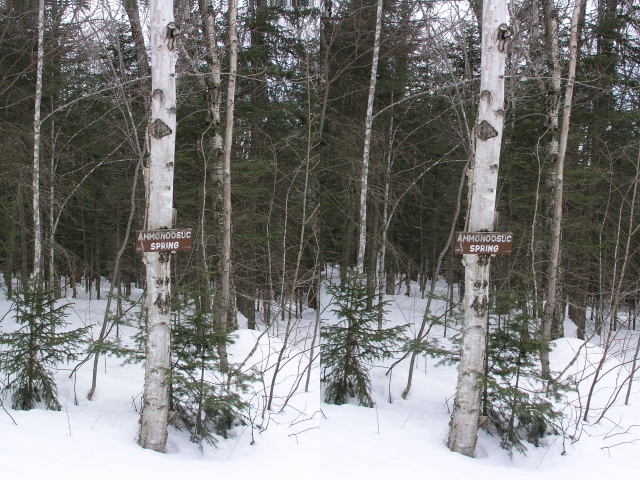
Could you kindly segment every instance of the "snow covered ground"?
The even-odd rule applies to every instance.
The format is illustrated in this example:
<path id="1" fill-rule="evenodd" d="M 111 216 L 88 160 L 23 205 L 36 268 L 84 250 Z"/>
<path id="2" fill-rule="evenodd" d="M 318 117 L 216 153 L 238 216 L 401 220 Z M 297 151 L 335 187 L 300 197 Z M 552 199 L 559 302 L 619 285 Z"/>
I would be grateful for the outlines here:
<path id="1" fill-rule="evenodd" d="M 603 349 L 590 343 L 580 349 L 584 342 L 572 337 L 556 340 L 551 357 L 552 370 L 560 372 L 576 357 L 577 351 L 581 353 L 565 375 L 576 375 L 580 392 L 570 392 L 562 406 L 567 416 L 562 425 L 567 429 L 567 439 L 560 435 L 543 438 L 539 449 L 530 444 L 525 455 L 500 449 L 500 438 L 480 431 L 475 459 L 452 453 L 446 447 L 450 416 L 457 377 L 456 366 L 435 366 L 437 359 L 420 357 L 414 373 L 412 389 L 406 401 L 400 397 L 407 383 L 408 359 L 395 367 L 391 379 L 385 375 L 391 360 L 373 369 L 372 380 L 375 409 L 346 405 L 322 405 L 324 416 L 321 424 L 322 478 L 337 480 L 355 479 L 425 478 L 441 480 L 486 479 L 497 480 L 528 479 L 565 480 L 569 478 L 591 479 L 635 475 L 640 467 L 640 381 L 634 384 L 629 406 L 623 406 L 626 386 L 599 423 L 594 424 L 618 388 L 631 365 L 621 365 L 623 353 L 628 354 L 630 344 L 635 346 L 636 334 L 620 329 L 616 343 L 619 357 L 612 356 L 603 370 L 610 372 L 598 382 L 591 408 L 593 413 L 588 424 L 580 423 L 576 432 L 576 415 L 584 405 L 595 367 L 600 360 Z M 400 295 L 387 297 L 390 302 L 389 325 L 410 323 L 419 325 L 427 300 Z M 441 314 L 445 305 L 438 300 L 431 308 Z M 569 334 L 575 335 L 575 326 L 568 321 L 564 330 Z M 434 336 L 443 336 L 442 327 L 433 330 Z M 445 288 L 438 288 L 436 294 L 446 295 Z M 569 435 L 580 440 L 573 443 Z"/>
<path id="2" fill-rule="evenodd" d="M 274 359 L 283 342 L 279 338 L 241 329 L 231 351 L 234 361 L 240 362 L 259 340 L 259 347 L 248 364 L 263 363 L 267 368 L 264 383 L 254 385 L 255 425 L 267 426 L 266 430 L 244 426 L 235 427 L 228 439 L 220 439 L 217 449 L 204 444 L 202 449 L 189 442 L 188 433 L 170 429 L 167 455 L 143 450 L 136 443 L 143 372 L 142 365 L 122 365 L 122 359 L 111 357 L 101 361 L 98 387 L 93 402 L 85 399 L 91 383 L 91 366 L 82 366 L 75 380 L 68 378 L 70 365 L 56 374 L 62 412 L 36 409 L 29 411 L 0 410 L 0 479 L 173 479 L 177 478 L 270 479 L 387 480 L 397 478 L 426 478 L 436 480 L 543 478 L 547 480 L 577 478 L 583 480 L 635 476 L 640 468 L 640 378 L 636 379 L 628 407 L 623 404 L 627 388 L 622 389 L 612 406 L 604 412 L 631 367 L 629 362 L 637 336 L 621 328 L 604 371 L 608 372 L 596 385 L 589 422 L 576 422 L 590 387 L 594 370 L 603 352 L 595 338 L 587 345 L 573 337 L 556 340 L 552 356 L 552 368 L 560 372 L 579 354 L 565 375 L 572 375 L 579 383 L 578 391 L 569 394 L 563 406 L 568 416 L 563 424 L 567 434 L 543 438 L 541 447 L 528 446 L 527 455 L 500 449 L 500 440 L 481 431 L 475 460 L 450 452 L 445 446 L 457 375 L 456 366 L 435 366 L 437 359 L 419 357 L 411 392 L 405 401 L 400 396 L 406 384 L 408 359 L 396 367 L 390 379 L 386 374 L 389 361 L 372 369 L 374 408 L 320 404 L 319 367 L 315 367 L 308 394 L 300 386 L 284 409 L 280 410 L 304 365 L 314 313 L 308 310 L 288 354 L 290 359 L 277 381 L 277 406 L 262 419 L 265 392 L 269 385 Z M 389 324 L 419 324 L 427 301 L 420 297 L 389 296 Z M 106 302 L 78 296 L 69 319 L 75 326 L 100 323 Z M 0 317 L 8 310 L 8 303 L 0 299 Z M 565 326 L 569 337 L 575 333 L 571 323 Z M 323 311 L 323 318 L 331 318 L 330 306 Z M 321 302 L 325 308 L 331 299 L 324 295 Z M 444 304 L 436 302 L 432 309 L 442 309 Z M 442 329 L 434 329 L 433 334 L 442 336 Z M 6 329 L 9 321 L 5 319 L 0 328 Z"/>
<path id="3" fill-rule="evenodd" d="M 139 410 L 144 377 L 143 365 L 136 364 L 123 365 L 123 359 L 111 357 L 100 361 L 97 391 L 92 402 L 85 399 L 91 384 L 91 367 L 88 363 L 80 369 L 75 380 L 68 378 L 74 363 L 60 370 L 56 376 L 60 403 L 64 406 L 59 412 L 36 409 L 29 411 L 16 411 L 8 408 L 9 401 L 4 401 L 7 412 L 0 410 L 0 480 L 43 479 L 52 480 L 99 479 L 122 480 L 151 478 L 155 480 L 186 478 L 247 479 L 281 480 L 298 478 L 302 471 L 318 476 L 320 460 L 319 429 L 319 378 L 317 365 L 313 372 L 308 393 L 304 393 L 304 380 L 284 409 L 280 411 L 308 357 L 299 352 L 309 339 L 293 336 L 297 343 L 287 350 L 288 359 L 278 377 L 274 406 L 271 412 L 264 411 L 264 397 L 270 383 L 276 356 L 282 346 L 281 340 L 246 329 L 237 332 L 235 342 L 229 349 L 230 361 L 240 363 L 259 341 L 256 353 L 247 363 L 247 367 L 260 364 L 265 371 L 264 383 L 254 384 L 254 391 L 247 395 L 253 402 L 254 430 L 250 425 L 234 427 L 227 440 L 220 438 L 217 448 L 203 443 L 202 449 L 190 442 L 188 433 L 170 427 L 166 455 L 142 449 L 137 445 Z M 107 301 L 87 300 L 87 295 L 80 293 L 74 303 L 69 321 L 75 326 L 100 324 Z M 9 304 L 4 299 L 0 303 L 0 318 L 9 308 Z M 0 328 L 7 328 L 9 320 L 5 319 Z M 134 331 L 128 329 L 123 336 Z"/>

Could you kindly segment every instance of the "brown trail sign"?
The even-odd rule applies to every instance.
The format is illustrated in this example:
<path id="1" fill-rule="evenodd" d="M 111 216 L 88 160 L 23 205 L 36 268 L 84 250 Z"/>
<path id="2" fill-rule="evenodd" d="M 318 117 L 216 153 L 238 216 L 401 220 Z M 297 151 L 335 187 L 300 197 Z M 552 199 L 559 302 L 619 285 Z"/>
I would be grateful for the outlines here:
<path id="1" fill-rule="evenodd" d="M 454 254 L 510 254 L 512 250 L 513 233 L 509 232 L 457 232 L 455 235 Z"/>
<path id="2" fill-rule="evenodd" d="M 135 243 L 136 253 L 171 251 L 186 251 L 191 250 L 193 238 L 191 229 L 165 229 L 167 230 L 141 231 L 136 232 Z"/>

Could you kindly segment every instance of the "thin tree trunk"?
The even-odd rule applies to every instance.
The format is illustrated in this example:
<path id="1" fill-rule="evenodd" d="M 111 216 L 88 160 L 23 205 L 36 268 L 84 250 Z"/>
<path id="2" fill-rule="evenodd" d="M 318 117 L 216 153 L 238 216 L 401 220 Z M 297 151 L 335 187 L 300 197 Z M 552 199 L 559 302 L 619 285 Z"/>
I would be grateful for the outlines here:
<path id="1" fill-rule="evenodd" d="M 555 156 L 558 152 L 558 144 L 557 133 L 559 126 L 560 98 L 561 90 L 561 72 L 558 24 L 558 15 L 554 0 L 542 0 L 545 24 L 545 41 L 547 45 L 551 75 L 547 90 L 547 117 L 548 127 L 552 134 L 549 146 L 550 153 Z"/>
<path id="2" fill-rule="evenodd" d="M 547 62 L 550 78 L 546 84 L 541 77 L 539 83 L 547 107 L 546 122 L 547 134 L 549 138 L 546 150 L 545 161 L 545 190 L 543 196 L 544 201 L 543 232 L 542 238 L 550 255 L 551 245 L 546 239 L 551 239 L 554 198 L 555 177 L 559 146 L 559 118 L 561 102 L 561 78 L 562 72 L 559 41 L 559 27 L 558 12 L 554 0 L 542 0 L 542 9 L 544 25 L 544 39 L 546 46 Z M 532 263 L 534 270 L 534 298 L 538 298 L 537 293 L 537 282 L 535 268 L 535 263 Z M 535 244 L 535 225 L 536 219 L 534 215 L 534 222 L 532 226 L 532 244 Z M 553 322 L 558 316 L 554 314 L 552 322 L 552 331 L 555 329 Z M 554 311 L 557 311 L 557 305 L 554 305 Z M 536 305 L 536 316 L 539 311 Z M 535 257 L 534 251 L 531 258 Z M 558 290 L 555 297 L 559 296 Z"/>
<path id="3" fill-rule="evenodd" d="M 199 0 L 199 8 L 203 26 L 205 40 L 206 54 L 205 58 L 208 64 L 209 69 L 208 74 L 204 76 L 205 92 L 205 99 L 207 103 L 207 125 L 214 129 L 212 134 L 214 153 L 217 156 L 222 154 L 222 139 L 219 131 L 220 119 L 221 79 L 221 69 L 217 41 L 215 22 L 215 13 L 211 4 L 205 0 Z"/>
<path id="4" fill-rule="evenodd" d="M 483 4 L 480 101 L 474 133 L 475 141 L 475 158 L 470 182 L 471 200 L 468 222 L 469 230 L 473 232 L 494 230 L 495 205 L 504 115 L 504 80 L 507 40 L 510 34 L 507 24 L 507 9 L 505 0 L 485 0 Z M 487 332 L 489 273 L 490 256 L 470 254 L 463 257 L 465 268 L 465 296 L 463 304 L 465 318 L 463 325 L 459 372 L 448 447 L 453 451 L 469 456 L 473 456 L 477 440 L 478 423 L 481 406 L 482 381 L 486 351 L 485 345 Z"/>
<path id="5" fill-rule="evenodd" d="M 231 171 L 231 153 L 233 142 L 233 130 L 238 48 L 237 27 L 237 0 L 229 0 L 229 27 L 230 61 L 225 124 L 225 135 L 222 161 L 223 205 L 223 239 L 221 261 L 221 291 L 222 309 L 220 317 L 220 326 L 227 331 L 235 322 L 235 312 L 232 312 L 231 285 Z M 226 357 L 220 359 L 222 367 L 225 371 L 228 367 L 228 361 Z"/>
<path id="6" fill-rule="evenodd" d="M 305 392 L 309 391 L 313 360 L 314 360 L 316 343 L 320 332 L 321 324 L 321 303 L 322 281 L 320 266 L 316 265 L 317 269 L 318 269 L 315 281 L 317 285 L 316 288 L 315 316 L 315 320 L 314 331 L 309 356 L 309 361 L 307 373 L 307 377 L 305 383 Z"/>
<path id="7" fill-rule="evenodd" d="M 367 103 L 367 108 L 365 120 L 365 129 L 363 157 L 360 181 L 360 195 L 358 219 L 359 231 L 357 257 L 356 269 L 359 275 L 363 273 L 365 259 L 366 241 L 367 203 L 368 181 L 369 162 L 371 143 L 371 136 L 373 117 L 373 107 L 377 78 L 377 72 L 379 60 L 380 42 L 383 0 L 378 0 L 376 12 L 376 21 L 371 72 Z"/>
<path id="8" fill-rule="evenodd" d="M 329 74 L 329 56 L 331 44 L 327 39 L 327 32 L 331 24 L 332 8 L 332 0 L 324 0 L 320 23 L 320 47 L 322 54 L 321 74 L 322 90 L 322 101 L 320 107 L 318 135 L 318 142 L 321 143 L 323 134 L 330 87 Z"/>
<path id="9" fill-rule="evenodd" d="M 551 331 L 557 300 L 560 248 L 562 220 L 562 215 L 564 164 L 568 140 L 571 110 L 578 51 L 578 24 L 583 0 L 576 0 L 571 24 L 570 45 L 570 58 L 567 85 L 565 95 L 563 116 L 556 164 L 554 194 L 554 206 L 552 230 L 552 238 L 550 253 L 546 303 L 544 307 L 542 326 L 543 339 L 548 342 L 551 338 Z M 542 374 L 543 378 L 550 378 L 549 353 L 546 348 L 541 353 Z"/>
<path id="10" fill-rule="evenodd" d="M 41 109 L 43 78 L 44 50 L 44 13 L 45 7 L 44 0 L 39 0 L 37 27 L 38 43 L 36 84 L 34 118 L 33 124 L 34 132 L 33 167 L 32 187 L 33 191 L 33 224 L 34 246 L 33 276 L 36 283 L 40 282 L 42 273 L 42 226 L 40 204 L 40 157 L 41 135 Z"/>
<path id="11" fill-rule="evenodd" d="M 51 146 L 52 152 L 50 160 L 50 166 L 49 179 L 50 183 L 49 188 L 49 250 L 48 261 L 49 265 L 48 278 L 48 287 L 52 299 L 56 298 L 60 295 L 56 288 L 55 255 L 55 237 L 54 220 L 55 214 L 54 210 L 55 200 L 55 177 L 56 167 L 55 150 L 56 140 L 55 133 L 54 122 L 52 119 L 51 136 L 52 144 Z"/>
<path id="12" fill-rule="evenodd" d="M 18 185 L 18 203 L 17 201 L 18 206 L 20 241 L 20 258 L 21 284 L 27 281 L 29 277 L 28 254 L 29 250 L 27 236 L 28 227 L 27 224 L 27 215 L 24 206 L 22 186 Z"/>
<path id="13" fill-rule="evenodd" d="M 122 3 L 128 17 L 134 43 L 134 50 L 136 57 L 136 64 L 138 71 L 138 76 L 140 80 L 140 89 L 147 102 L 151 93 L 151 78 L 147 54 L 144 41 L 144 35 L 140 20 L 139 11 L 139 6 L 137 0 L 122 0 Z"/>
<path id="14" fill-rule="evenodd" d="M 9 223 L 7 244 L 6 249 L 7 255 L 4 272 L 5 285 L 7 289 L 7 296 L 11 295 L 13 291 L 13 277 L 15 257 L 17 228 L 16 227 L 16 222 L 13 217 L 14 209 L 12 206 L 12 214 L 6 219 Z M 18 203 L 20 200 L 18 197 Z"/>
<path id="15" fill-rule="evenodd" d="M 223 172 L 222 160 L 223 156 L 223 143 L 220 130 L 221 80 L 221 68 L 215 21 L 215 13 L 211 4 L 205 0 L 199 0 L 198 4 L 202 21 L 205 40 L 206 54 L 205 58 L 208 64 L 208 72 L 203 81 L 205 100 L 207 104 L 207 125 L 210 132 L 211 153 L 214 163 L 214 204 L 215 220 L 219 229 L 224 231 L 224 222 L 222 212 L 224 203 Z M 222 342 L 217 345 L 217 352 L 224 369 L 228 363 L 226 344 Z M 205 211 L 203 207 L 201 219 L 202 246 L 203 250 L 203 263 L 208 270 L 204 239 Z M 222 242 L 216 241 L 215 249 L 222 260 Z M 203 147 L 203 157 L 205 161 L 205 169 L 207 162 L 207 155 Z M 220 271 L 222 271 L 221 259 L 220 261 Z M 207 292 L 211 288 L 207 284 Z M 221 319 L 215 319 L 216 324 Z M 219 281 L 219 287 L 223 281 Z M 209 302 L 213 300 L 209 296 Z M 223 305 L 222 310 L 226 311 Z"/>
<path id="16" fill-rule="evenodd" d="M 625 405 L 628 405 L 631 393 L 632 386 L 636 369 L 638 354 L 640 350 L 640 336 L 638 336 L 636 347 L 634 354 L 631 371 L 629 381 L 629 383 L 625 399 Z"/>
<path id="17" fill-rule="evenodd" d="M 377 262 L 378 270 L 377 274 L 378 286 L 378 303 L 382 304 L 384 300 L 385 286 L 384 284 L 385 278 L 386 249 L 388 233 L 389 202 L 390 194 L 391 173 L 393 161 L 393 146 L 395 133 L 393 129 L 394 125 L 393 115 L 390 120 L 389 135 L 389 150 L 387 157 L 385 176 L 385 181 L 384 194 L 382 208 L 382 213 L 380 239 L 380 246 L 378 250 L 378 257 Z M 382 329 L 384 319 L 381 311 L 378 320 L 378 329 Z"/>
<path id="18" fill-rule="evenodd" d="M 173 1 L 152 0 L 150 14 L 152 81 L 151 114 L 149 125 L 150 154 L 147 181 L 148 202 L 146 229 L 153 230 L 172 228 L 173 212 L 173 179 L 176 118 L 175 57 L 176 30 L 173 21 Z M 139 443 L 144 448 L 164 452 L 167 436 L 170 377 L 170 312 L 171 308 L 170 287 L 170 252 L 144 253 L 147 272 L 147 344 L 143 410 Z"/>

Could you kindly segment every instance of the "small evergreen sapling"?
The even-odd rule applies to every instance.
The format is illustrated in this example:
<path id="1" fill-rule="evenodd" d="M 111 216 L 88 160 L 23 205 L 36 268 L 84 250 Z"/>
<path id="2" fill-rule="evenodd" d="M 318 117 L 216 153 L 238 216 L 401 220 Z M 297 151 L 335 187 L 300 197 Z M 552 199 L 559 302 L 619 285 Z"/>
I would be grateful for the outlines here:
<path id="1" fill-rule="evenodd" d="M 374 300 L 369 302 L 367 287 L 356 274 L 350 274 L 341 286 L 332 285 L 328 287 L 328 292 L 332 295 L 335 306 L 333 310 L 339 320 L 335 325 L 323 325 L 322 330 L 321 362 L 323 367 L 322 380 L 325 385 L 325 402 L 338 405 L 347 403 L 354 397 L 360 406 L 373 407 L 374 403 L 371 397 L 369 371 L 373 361 L 392 357 L 403 338 L 404 326 L 378 329 L 378 319 L 385 314 L 384 308 L 387 302 L 376 304 Z"/>
<path id="2" fill-rule="evenodd" d="M 86 341 L 87 327 L 67 331 L 66 312 L 69 304 L 64 304 L 56 307 L 55 300 L 41 286 L 25 280 L 20 289 L 14 290 L 7 295 L 12 304 L 11 309 L 4 319 L 12 316 L 18 328 L 10 332 L 0 333 L 0 371 L 4 376 L 2 396 L 10 395 L 13 409 L 28 410 L 35 408 L 42 401 L 47 409 L 60 410 L 53 370 L 61 363 L 76 359 L 82 346 Z"/>
<path id="3" fill-rule="evenodd" d="M 526 312 L 518 311 L 511 295 L 500 295 L 496 303 L 500 303 L 505 315 L 491 316 L 494 320 L 490 326 L 484 409 L 483 414 L 491 420 L 486 427 L 489 433 L 497 433 L 502 439 L 501 446 L 506 449 L 516 448 L 521 453 L 526 452 L 525 439 L 537 447 L 539 439 L 551 431 L 560 414 L 554 409 L 553 400 L 558 401 L 563 387 L 558 381 L 543 381 L 538 362 L 540 349 L 547 348 L 531 317 Z"/>
<path id="4" fill-rule="evenodd" d="M 248 407 L 248 403 L 243 399 L 242 394 L 248 392 L 249 382 L 255 380 L 254 376 L 231 368 L 227 371 L 221 371 L 217 345 L 223 342 L 227 345 L 233 343 L 228 333 L 215 326 L 212 320 L 213 311 L 208 305 L 207 296 L 196 300 L 173 310 L 172 343 L 172 409 L 176 415 L 174 423 L 178 428 L 184 428 L 190 432 L 192 442 L 200 444 L 203 440 L 212 445 L 216 444 L 214 433 L 227 439 L 227 432 L 235 422 L 242 422 L 243 413 Z M 192 292 L 191 296 L 198 296 Z"/>

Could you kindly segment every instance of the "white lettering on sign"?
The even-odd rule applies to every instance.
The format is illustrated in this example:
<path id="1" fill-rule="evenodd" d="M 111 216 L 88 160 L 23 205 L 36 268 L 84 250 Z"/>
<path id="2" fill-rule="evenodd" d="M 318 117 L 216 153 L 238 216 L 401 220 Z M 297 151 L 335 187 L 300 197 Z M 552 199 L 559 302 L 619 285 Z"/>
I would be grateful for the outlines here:
<path id="1" fill-rule="evenodd" d="M 479 233 L 468 233 L 462 234 L 458 234 L 457 242 L 474 243 L 479 243 L 483 242 L 488 243 L 512 243 L 512 235 L 510 234 Z"/>
<path id="2" fill-rule="evenodd" d="M 155 231 L 139 232 L 137 240 L 140 241 L 144 241 L 155 240 L 153 241 L 162 240 L 187 239 L 191 238 L 191 231 L 171 230 L 165 231 Z"/>
<path id="3" fill-rule="evenodd" d="M 172 229 L 174 230 L 164 229 L 166 230 L 144 231 L 138 231 L 135 236 L 136 240 L 136 252 L 141 253 L 149 252 L 172 251 L 184 251 L 191 250 L 193 239 L 192 231 L 189 229 Z"/>
<path id="4" fill-rule="evenodd" d="M 495 244 L 484 244 L 476 245 L 478 244 L 473 244 L 471 245 L 470 245 L 469 249 L 471 253 L 497 253 L 499 250 L 499 245 Z"/>
<path id="5" fill-rule="evenodd" d="M 150 247 L 152 251 L 158 250 L 163 251 L 175 250 L 179 248 L 179 242 L 158 242 L 156 243 L 151 243 Z"/>
<path id="6" fill-rule="evenodd" d="M 454 253 L 459 254 L 486 254 L 490 255 L 501 254 L 507 254 L 511 253 L 513 239 L 514 235 L 510 232 L 456 232 L 455 237 L 456 240 L 454 248 Z"/>

